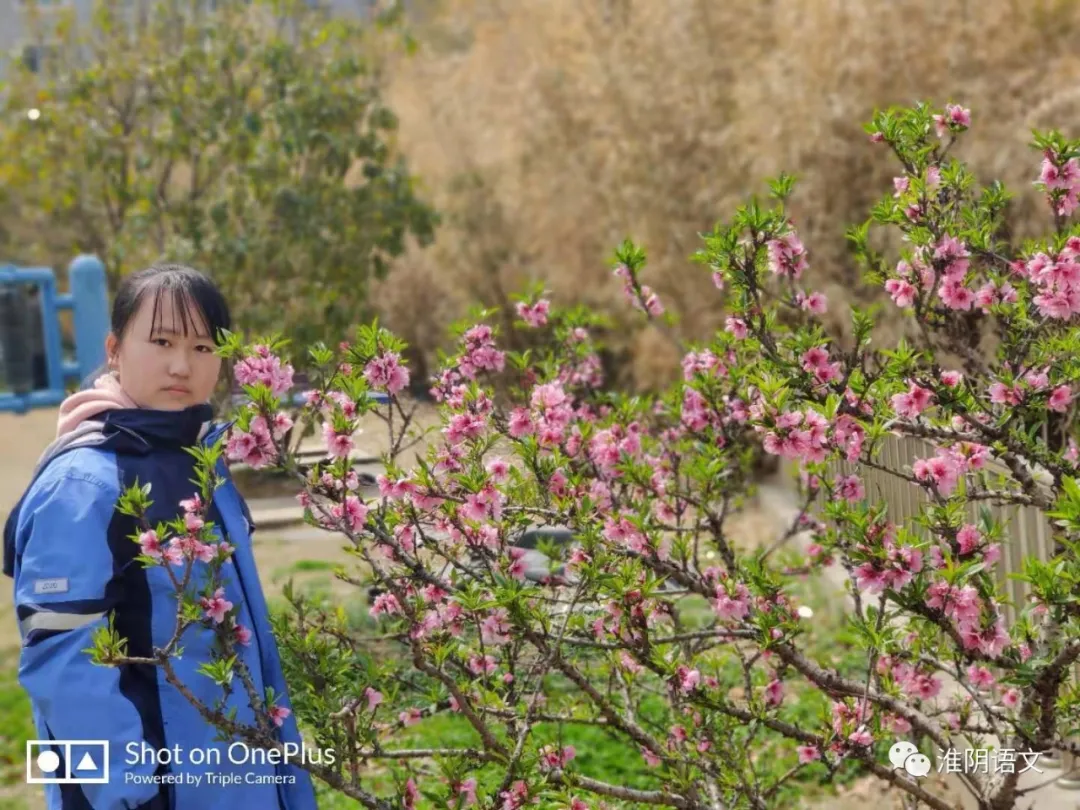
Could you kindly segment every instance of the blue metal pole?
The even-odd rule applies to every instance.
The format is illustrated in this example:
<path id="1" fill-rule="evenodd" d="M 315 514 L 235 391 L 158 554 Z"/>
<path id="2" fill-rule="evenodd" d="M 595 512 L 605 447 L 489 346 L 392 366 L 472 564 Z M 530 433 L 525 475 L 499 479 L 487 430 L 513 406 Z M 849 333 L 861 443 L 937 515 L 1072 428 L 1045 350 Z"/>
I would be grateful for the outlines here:
<path id="1" fill-rule="evenodd" d="M 47 363 L 49 389 L 62 392 L 64 388 L 62 343 L 60 325 L 55 313 L 56 283 L 54 274 L 50 268 L 47 276 L 40 281 L 40 304 L 42 311 L 42 320 Z"/>
<path id="2" fill-rule="evenodd" d="M 78 371 L 80 379 L 85 379 L 105 363 L 105 340 L 110 328 L 110 318 L 106 274 L 103 263 L 96 256 L 82 255 L 75 258 L 69 267 L 69 286 L 74 314 L 74 333 Z"/>

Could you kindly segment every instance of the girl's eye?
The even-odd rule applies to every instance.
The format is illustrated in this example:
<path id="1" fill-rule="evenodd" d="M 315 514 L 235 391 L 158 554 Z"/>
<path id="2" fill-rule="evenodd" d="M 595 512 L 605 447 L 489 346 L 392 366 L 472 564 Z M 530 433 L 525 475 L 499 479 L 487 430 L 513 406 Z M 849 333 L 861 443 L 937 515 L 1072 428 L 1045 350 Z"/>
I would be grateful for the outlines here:
<path id="1" fill-rule="evenodd" d="M 164 338 L 157 338 L 153 340 L 154 343 L 160 345 L 168 345 L 168 340 Z"/>
<path id="2" fill-rule="evenodd" d="M 213 347 L 202 345 L 204 346 L 198 346 L 199 350 L 209 353 L 211 353 L 214 351 Z"/>

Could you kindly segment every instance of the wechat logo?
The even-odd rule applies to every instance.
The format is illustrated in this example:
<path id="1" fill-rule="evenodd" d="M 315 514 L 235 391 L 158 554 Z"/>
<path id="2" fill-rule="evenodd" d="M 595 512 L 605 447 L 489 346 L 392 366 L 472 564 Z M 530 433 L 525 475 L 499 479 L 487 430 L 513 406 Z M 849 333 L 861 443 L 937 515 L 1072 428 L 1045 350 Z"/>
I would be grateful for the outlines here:
<path id="1" fill-rule="evenodd" d="M 889 758 L 894 769 L 902 768 L 910 775 L 917 778 L 925 777 L 931 771 L 931 763 L 928 757 L 921 753 L 914 744 L 908 741 L 897 741 L 890 747 Z"/>

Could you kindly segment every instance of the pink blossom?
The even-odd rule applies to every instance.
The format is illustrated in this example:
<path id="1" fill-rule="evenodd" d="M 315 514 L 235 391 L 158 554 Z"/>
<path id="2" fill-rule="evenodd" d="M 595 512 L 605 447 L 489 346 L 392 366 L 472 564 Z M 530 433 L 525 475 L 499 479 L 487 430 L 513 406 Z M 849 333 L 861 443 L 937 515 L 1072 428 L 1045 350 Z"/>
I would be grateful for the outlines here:
<path id="1" fill-rule="evenodd" d="M 156 532 L 152 530 L 148 530 L 140 535 L 139 540 L 142 554 L 159 560 L 162 556 L 162 554 L 160 542 Z"/>
<path id="2" fill-rule="evenodd" d="M 248 385 L 263 384 L 268 386 L 273 397 L 279 397 L 292 388 L 294 372 L 290 364 L 282 364 L 280 358 L 272 354 L 267 346 L 261 345 L 255 347 L 257 355 L 240 360 L 234 367 L 234 376 L 240 385 Z"/>
<path id="3" fill-rule="evenodd" d="M 914 475 L 918 480 L 932 483 L 943 496 L 949 496 L 955 488 L 961 472 L 955 460 L 948 456 L 939 455 L 928 459 L 917 459 L 912 466 Z"/>
<path id="4" fill-rule="evenodd" d="M 1015 687 L 1007 690 L 1002 696 L 1001 701 L 1003 706 L 1010 709 L 1014 709 L 1019 705 L 1021 697 L 1020 691 Z"/>
<path id="5" fill-rule="evenodd" d="M 215 624 L 219 624 L 224 621 L 226 613 L 233 608 L 233 603 L 224 598 L 224 589 L 219 587 L 211 598 L 204 597 L 200 599 L 200 603 L 203 608 L 206 617 L 212 619 Z"/>
<path id="6" fill-rule="evenodd" d="M 777 706 L 782 703 L 784 694 L 783 685 L 781 681 L 777 679 L 773 679 L 765 688 L 764 693 L 764 699 L 767 706 Z"/>
<path id="7" fill-rule="evenodd" d="M 940 376 L 942 383 L 950 388 L 956 388 L 960 383 L 963 376 L 961 372 L 952 370 L 947 371 L 943 371 Z"/>
<path id="8" fill-rule="evenodd" d="M 235 641 L 244 646 L 249 646 L 252 636 L 252 632 L 248 627 L 238 624 L 234 628 Z"/>
<path id="9" fill-rule="evenodd" d="M 981 536 L 976 526 L 972 524 L 966 524 L 958 530 L 956 537 L 959 548 L 959 554 L 965 555 L 970 553 L 977 548 L 981 540 Z"/>
<path id="10" fill-rule="evenodd" d="M 468 660 L 468 669 L 476 675 L 489 675 L 494 673 L 497 669 L 497 663 L 495 658 L 490 655 L 479 656 L 475 655 Z"/>
<path id="11" fill-rule="evenodd" d="M 853 503 L 860 501 L 865 497 L 865 491 L 861 479 L 856 475 L 851 475 L 837 479 L 836 484 L 836 493 L 838 497 Z"/>
<path id="12" fill-rule="evenodd" d="M 714 608 L 718 616 L 723 619 L 733 619 L 742 620 L 749 612 L 749 603 L 750 599 L 749 592 L 744 584 L 739 583 L 734 586 L 735 595 L 729 595 L 722 585 L 718 585 L 716 591 L 716 598 L 714 602 Z"/>
<path id="13" fill-rule="evenodd" d="M 748 334 L 748 330 L 747 325 L 743 319 L 735 317 L 728 317 L 726 320 L 726 331 L 732 334 L 738 339 L 745 339 Z"/>
<path id="14" fill-rule="evenodd" d="M 176 542 L 174 541 L 169 543 L 162 553 L 165 560 L 170 564 L 176 566 L 184 564 L 184 555 L 183 548 Z"/>
<path id="15" fill-rule="evenodd" d="M 291 710 L 285 707 L 279 706 L 273 706 L 269 708 L 269 714 L 276 727 L 281 727 L 284 723 L 285 719 L 290 716 Z"/>
<path id="16" fill-rule="evenodd" d="M 656 767 L 660 765 L 662 760 L 650 750 L 642 747 L 641 753 L 648 767 Z"/>
<path id="17" fill-rule="evenodd" d="M 1061 413 L 1066 412 L 1072 400 L 1073 396 L 1071 389 L 1068 385 L 1060 385 L 1053 390 L 1048 400 L 1048 409 Z"/>
<path id="18" fill-rule="evenodd" d="M 477 781 L 475 777 L 470 777 L 462 782 L 457 788 L 457 792 L 461 794 L 464 798 L 463 807 L 467 807 L 477 803 L 476 791 L 477 789 Z"/>
<path id="19" fill-rule="evenodd" d="M 913 305 L 917 291 L 915 287 L 908 281 L 901 279 L 890 279 L 885 282 L 885 289 L 889 294 L 896 305 L 903 308 L 910 307 Z"/>
<path id="20" fill-rule="evenodd" d="M 419 723 L 422 718 L 422 712 L 417 708 L 413 707 L 399 713 L 399 722 L 405 727 L 410 727 Z"/>
<path id="21" fill-rule="evenodd" d="M 806 252 L 800 239 L 793 230 L 783 236 L 769 241 L 767 247 L 769 268 L 775 274 L 792 278 L 798 280 L 803 272 L 807 267 Z"/>
<path id="22" fill-rule="evenodd" d="M 822 754 L 819 748 L 814 745 L 801 745 L 797 747 L 798 757 L 799 764 L 808 764 L 821 759 Z"/>
<path id="23" fill-rule="evenodd" d="M 383 701 L 383 697 L 382 693 L 376 690 L 373 687 L 369 686 L 364 689 L 364 695 L 367 700 L 367 706 L 369 711 L 374 711 Z"/>
<path id="24" fill-rule="evenodd" d="M 906 734 L 910 732 L 912 728 L 911 723 L 904 718 L 891 714 L 888 718 L 887 724 L 892 733 L 898 735 Z"/>
<path id="25" fill-rule="evenodd" d="M 391 593 L 383 593 L 376 596 L 368 613 L 373 617 L 377 617 L 380 615 L 390 615 L 402 612 L 400 606 L 395 595 Z"/>
<path id="26" fill-rule="evenodd" d="M 944 137 L 948 131 L 962 132 L 971 126 L 971 117 L 970 110 L 954 104 L 950 104 L 945 107 L 944 113 L 933 116 L 936 131 L 939 137 Z"/>
<path id="27" fill-rule="evenodd" d="M 797 305 L 804 310 L 817 314 L 825 314 L 827 310 L 827 298 L 822 292 L 813 292 L 806 296 L 800 292 L 797 296 Z"/>
<path id="28" fill-rule="evenodd" d="M 1024 395 L 1018 386 L 1008 386 L 1000 382 L 996 382 L 991 384 L 988 390 L 990 397 L 990 401 L 994 404 L 1013 406 L 1021 404 Z"/>
<path id="29" fill-rule="evenodd" d="M 861 729 L 849 735 L 848 739 L 852 744 L 860 746 L 869 746 L 873 744 L 873 736 L 869 730 Z"/>
<path id="30" fill-rule="evenodd" d="M 910 419 L 914 419 L 932 403 L 933 395 L 931 391 L 920 386 L 913 382 L 907 392 L 893 395 L 891 399 L 892 405 L 898 416 Z"/>
<path id="31" fill-rule="evenodd" d="M 516 307 L 517 314 L 531 327 L 536 328 L 542 327 L 547 324 L 550 306 L 550 302 L 545 299 L 541 299 L 531 305 L 524 302 L 519 302 Z"/>
<path id="32" fill-rule="evenodd" d="M 340 433 L 336 432 L 332 423 L 328 421 L 323 423 L 322 430 L 324 443 L 330 456 L 337 458 L 348 458 L 354 447 L 354 442 L 351 432 L 344 432 Z"/>
<path id="33" fill-rule="evenodd" d="M 699 671 L 695 669 L 690 669 L 684 666 L 680 666 L 678 670 L 679 684 L 680 689 L 684 694 L 688 694 L 698 687 L 701 682 L 701 675 Z"/>
<path id="34" fill-rule="evenodd" d="M 992 689 L 996 682 L 994 677 L 990 671 L 984 667 L 976 664 L 971 664 L 967 670 L 967 676 L 972 685 L 978 689 Z"/>
<path id="35" fill-rule="evenodd" d="M 938 290 L 939 299 L 950 309 L 963 311 L 970 310 L 975 302 L 975 293 L 958 279 L 952 278 L 946 278 L 941 284 Z"/>
<path id="36" fill-rule="evenodd" d="M 371 359 L 365 367 L 364 375 L 370 386 L 378 390 L 385 390 L 391 395 L 396 395 L 409 384 L 410 376 L 408 369 L 401 364 L 400 357 L 396 352 L 387 352 Z"/>

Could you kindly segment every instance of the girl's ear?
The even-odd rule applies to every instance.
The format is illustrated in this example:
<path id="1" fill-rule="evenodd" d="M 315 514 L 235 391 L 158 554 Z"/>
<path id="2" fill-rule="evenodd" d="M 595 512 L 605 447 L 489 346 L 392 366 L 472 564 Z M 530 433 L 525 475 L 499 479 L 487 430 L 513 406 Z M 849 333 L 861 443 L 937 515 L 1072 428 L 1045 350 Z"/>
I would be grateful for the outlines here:
<path id="1" fill-rule="evenodd" d="M 119 341 L 111 331 L 107 336 L 105 342 L 105 349 L 108 366 L 111 370 L 115 367 L 116 357 L 119 347 Z"/>

